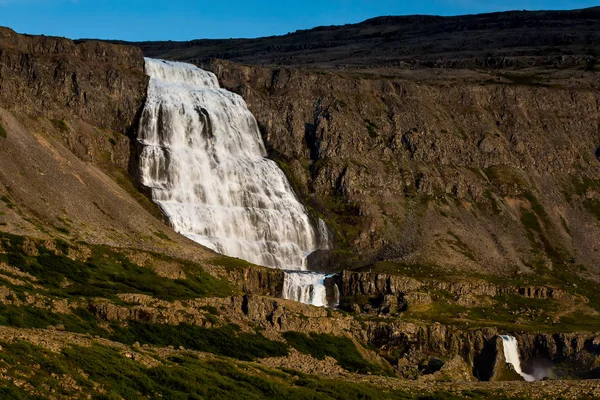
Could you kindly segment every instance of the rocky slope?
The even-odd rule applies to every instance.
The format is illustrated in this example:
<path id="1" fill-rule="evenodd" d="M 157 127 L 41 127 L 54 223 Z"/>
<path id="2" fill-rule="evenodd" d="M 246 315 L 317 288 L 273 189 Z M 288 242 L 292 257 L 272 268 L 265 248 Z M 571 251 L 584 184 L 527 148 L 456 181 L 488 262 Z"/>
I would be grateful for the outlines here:
<path id="1" fill-rule="evenodd" d="M 598 396 L 598 381 L 481 384 L 477 380 L 503 381 L 521 379 L 505 362 L 499 334 L 515 334 L 526 372 L 541 370 L 551 379 L 598 378 L 598 297 L 594 280 L 597 271 L 599 104 L 595 72 L 579 71 L 522 73 L 461 71 L 454 75 L 426 70 L 386 76 L 345 71 L 327 72 L 246 66 L 218 60 L 204 66 L 215 71 L 224 86 L 244 95 L 259 122 L 271 155 L 281 165 L 312 212 L 326 217 L 337 241 L 334 254 L 318 254 L 312 264 L 328 270 L 348 269 L 328 280 L 330 291 L 340 291 L 340 310 L 322 309 L 279 299 L 284 274 L 217 255 L 181 237 L 164 225 L 159 211 L 135 188 L 136 168 L 135 128 L 147 81 L 142 70 L 142 53 L 135 48 L 95 42 L 75 43 L 65 39 L 23 36 L 2 28 L 0 37 L 0 398 L 114 397 L 121 398 L 174 397 L 178 396 L 260 398 L 418 398 L 424 394 L 446 398 L 545 398 L 560 392 L 566 399 Z"/>

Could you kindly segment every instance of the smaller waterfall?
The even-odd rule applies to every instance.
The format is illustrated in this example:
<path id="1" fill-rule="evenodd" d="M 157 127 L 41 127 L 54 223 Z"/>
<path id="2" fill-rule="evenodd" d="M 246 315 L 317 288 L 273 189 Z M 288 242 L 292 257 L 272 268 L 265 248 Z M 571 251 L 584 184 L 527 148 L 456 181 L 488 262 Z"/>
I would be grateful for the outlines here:
<path id="1" fill-rule="evenodd" d="M 327 299 L 325 283 L 325 279 L 331 276 L 327 274 L 308 271 L 307 261 L 306 257 L 302 259 L 302 265 L 300 270 L 290 270 L 284 271 L 284 282 L 282 296 L 283 298 L 317 306 L 336 307 L 339 303 L 339 291 L 336 284 L 334 288 L 334 299 Z M 317 249 L 326 250 L 330 248 L 331 244 L 330 240 L 331 234 L 325 223 L 322 219 L 318 219 L 317 228 L 319 245 Z"/>
<path id="2" fill-rule="evenodd" d="M 337 284 L 333 284 L 333 291 L 332 296 L 328 298 L 325 283 L 326 279 L 333 275 L 312 272 L 304 270 L 305 271 L 284 271 L 284 281 L 282 294 L 284 298 L 316 306 L 335 307 L 339 306 L 339 300 L 340 296 Z"/>
<path id="3" fill-rule="evenodd" d="M 507 363 L 511 364 L 516 372 L 523 377 L 526 381 L 531 382 L 536 380 L 534 376 L 527 374 L 522 371 L 518 349 L 518 343 L 515 337 L 508 335 L 500 335 L 503 341 L 503 345 L 504 355 Z"/>
<path id="4" fill-rule="evenodd" d="M 283 298 L 289 299 L 316 306 L 324 306 L 327 304 L 326 295 L 326 289 L 324 283 L 326 276 L 325 274 L 314 273 L 306 271 L 296 271 L 292 272 L 284 272 Z"/>

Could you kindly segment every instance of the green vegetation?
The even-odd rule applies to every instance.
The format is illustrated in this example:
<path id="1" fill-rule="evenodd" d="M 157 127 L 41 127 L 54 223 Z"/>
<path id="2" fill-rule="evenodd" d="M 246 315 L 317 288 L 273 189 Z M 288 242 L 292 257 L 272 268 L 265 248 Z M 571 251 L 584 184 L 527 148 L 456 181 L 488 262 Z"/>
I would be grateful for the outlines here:
<path id="1" fill-rule="evenodd" d="M 586 195 L 589 190 L 596 190 L 600 188 L 600 182 L 596 180 L 591 179 L 586 176 L 579 178 L 573 177 L 572 182 L 574 190 L 576 194 L 581 196 Z"/>
<path id="2" fill-rule="evenodd" d="M 377 130 L 378 128 L 376 124 L 369 120 L 365 119 L 364 122 L 366 123 L 366 127 L 369 135 L 371 138 L 376 138 L 378 135 Z"/>
<path id="3" fill-rule="evenodd" d="M 4 127 L 0 124 L 0 137 L 5 138 L 7 138 L 7 132 Z"/>
<path id="4" fill-rule="evenodd" d="M 50 120 L 52 124 L 52 125 L 60 131 L 60 132 L 65 133 L 69 131 L 69 127 L 68 126 L 65 122 L 64 120 L 60 120 L 52 119 Z"/>
<path id="5" fill-rule="evenodd" d="M 161 232 L 157 231 L 152 233 L 159 238 L 167 241 L 171 241 L 171 239 L 165 234 Z"/>
<path id="6" fill-rule="evenodd" d="M 34 328 L 43 329 L 51 326 L 62 325 L 66 331 L 106 336 L 108 332 L 98 326 L 98 321 L 93 314 L 84 309 L 77 309 L 71 314 L 54 313 L 46 309 L 31 307 L 19 307 L 11 305 L 0 305 L 0 325 L 18 328 Z"/>
<path id="7" fill-rule="evenodd" d="M 114 168 L 113 169 L 106 171 L 121 188 L 123 189 L 147 211 L 152 215 L 160 220 L 164 220 L 164 215 L 156 204 L 148 197 L 142 193 L 143 188 L 137 189 L 131 177 L 125 171 Z M 103 214 L 107 214 L 106 213 L 97 206 Z"/>
<path id="8" fill-rule="evenodd" d="M 242 364 L 220 359 L 201 360 L 190 354 L 183 353 L 161 360 L 161 364 L 152 368 L 148 368 L 124 356 L 115 349 L 96 345 L 91 347 L 72 346 L 56 353 L 20 340 L 14 343 L 2 343 L 3 350 L 0 354 L 0 366 L 12 374 L 26 379 L 39 396 L 34 396 L 7 382 L 2 381 L 2 398 L 17 399 L 43 398 L 51 393 L 55 396 L 74 398 L 91 394 L 93 399 L 112 399 L 121 398 L 132 399 L 155 398 L 184 399 L 289 399 L 386 399 L 417 399 L 413 395 L 400 391 L 382 390 L 369 385 L 326 379 L 290 371 L 277 371 L 250 364 Z M 69 376 L 77 385 L 64 385 L 60 378 Z"/>
<path id="9" fill-rule="evenodd" d="M 288 343 L 302 353 L 307 354 L 321 360 L 328 356 L 337 360 L 340 366 L 347 370 L 352 372 L 381 374 L 385 372 L 381 366 L 365 361 L 358 351 L 352 340 L 346 337 L 312 333 L 309 336 L 303 333 L 297 332 L 285 332 L 284 337 Z"/>
<path id="10" fill-rule="evenodd" d="M 228 325 L 217 328 L 203 328 L 188 324 L 172 325 L 146 323 L 130 321 L 127 327 L 114 327 L 110 338 L 121 343 L 132 344 L 137 341 L 159 346 L 183 346 L 184 348 L 201 351 L 243 360 L 253 360 L 257 358 L 285 356 L 288 354 L 288 346 L 283 343 L 267 339 L 260 334 L 241 332 L 239 327 L 235 325 Z"/>
<path id="11" fill-rule="evenodd" d="M 217 328 L 204 328 L 188 324 L 172 325 L 129 321 L 126 326 L 112 323 L 109 330 L 100 327 L 100 321 L 89 311 L 81 308 L 74 310 L 72 314 L 56 313 L 46 309 L 31 307 L 19 307 L 11 305 L 0 305 L 0 325 L 18 328 L 33 328 L 42 329 L 52 326 L 59 326 L 66 331 L 100 336 L 115 341 L 131 345 L 136 342 L 165 347 L 172 346 L 201 351 L 243 360 L 253 360 L 257 358 L 287 356 L 289 347 L 284 343 L 266 339 L 262 334 L 241 332 L 240 328 L 235 325 L 228 325 Z"/>
<path id="12" fill-rule="evenodd" d="M 452 231 L 448 231 L 448 235 L 452 237 L 455 240 L 449 240 L 449 242 L 453 245 L 455 250 L 462 254 L 466 257 L 473 261 L 477 261 L 473 253 L 467 245 L 462 241 L 460 237 L 453 232 Z"/>
<path id="13" fill-rule="evenodd" d="M 599 220 L 600 220 L 600 200 L 594 199 L 585 199 L 583 202 L 584 207 L 593 215 Z"/>
<path id="14" fill-rule="evenodd" d="M 210 263 L 217 266 L 224 267 L 227 271 L 231 271 L 235 270 L 249 267 L 253 265 L 253 264 L 241 259 L 231 257 L 223 256 L 218 256 L 211 259 Z"/>
<path id="15" fill-rule="evenodd" d="M 548 325 L 552 315 L 559 309 L 559 304 L 556 300 L 536 299 L 526 298 L 515 294 L 495 297 L 492 304 L 484 303 L 480 306 L 467 307 L 456 303 L 450 294 L 444 291 L 432 290 L 430 292 L 434 301 L 427 309 L 414 312 L 410 310 L 403 314 L 403 318 L 410 320 L 414 319 L 422 321 L 428 320 L 450 325 L 470 323 L 476 322 L 477 326 L 494 326 L 501 329 L 514 330 L 537 330 Z M 565 327 L 557 327 L 549 330 L 561 331 Z"/>
<path id="16" fill-rule="evenodd" d="M 7 254 L 0 255 L 0 259 L 34 276 L 49 294 L 64 297 L 76 296 L 81 297 L 97 297 L 116 298 L 115 295 L 121 293 L 142 293 L 164 300 L 187 299 L 210 296 L 224 297 L 233 294 L 233 287 L 224 279 L 217 279 L 196 266 L 188 265 L 187 279 L 173 280 L 157 276 L 151 269 L 136 265 L 123 255 L 102 246 L 93 246 L 93 253 L 85 263 L 71 259 L 61 254 L 56 254 L 42 246 L 38 246 L 39 256 L 29 256 L 23 253 L 22 248 L 23 238 L 17 236 L 0 233 L 0 237 L 8 248 Z M 64 245 L 58 248 L 64 252 Z M 64 284 L 68 281 L 69 285 Z"/>
<path id="17" fill-rule="evenodd" d="M 439 269 L 432 265 L 418 264 L 408 264 L 391 261 L 380 261 L 373 265 L 359 269 L 360 272 L 387 273 L 408 276 L 418 278 L 431 278 L 433 277 L 438 280 L 454 279 L 450 275 L 447 270 Z"/>
<path id="18" fill-rule="evenodd" d="M 522 195 L 530 202 L 533 211 L 541 218 L 545 221 L 548 221 L 548 216 L 545 210 L 541 204 L 535 196 L 530 192 L 527 192 Z"/>
<path id="19" fill-rule="evenodd" d="M 536 214 L 522 207 L 521 210 L 521 223 L 529 230 L 535 231 L 537 232 L 541 232 L 541 227 L 537 218 Z"/>
<path id="20" fill-rule="evenodd" d="M 483 171 L 488 178 L 497 187 L 508 186 L 518 190 L 525 190 L 527 187 L 527 183 L 522 175 L 520 171 L 509 165 L 495 165 L 484 169 Z"/>
<path id="21" fill-rule="evenodd" d="M 509 80 L 512 83 L 517 85 L 536 86 L 543 86 L 544 77 L 537 73 L 523 72 L 504 72 L 497 75 Z"/>
<path id="22" fill-rule="evenodd" d="M 488 190 L 485 190 L 483 194 L 485 198 L 487 198 L 490 202 L 492 206 L 492 210 L 495 215 L 499 215 L 503 212 L 498 203 L 498 202 L 492 193 Z"/>

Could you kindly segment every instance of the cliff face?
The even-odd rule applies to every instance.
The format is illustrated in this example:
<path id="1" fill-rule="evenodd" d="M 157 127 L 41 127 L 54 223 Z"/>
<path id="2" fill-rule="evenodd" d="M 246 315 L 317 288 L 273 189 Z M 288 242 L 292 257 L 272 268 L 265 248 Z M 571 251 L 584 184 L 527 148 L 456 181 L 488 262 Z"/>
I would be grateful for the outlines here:
<path id="1" fill-rule="evenodd" d="M 102 128 L 125 132 L 135 124 L 137 115 L 144 103 L 147 79 L 143 72 L 143 56 L 141 51 L 135 47 L 114 45 L 93 41 L 77 44 L 68 39 L 52 37 L 19 35 L 7 28 L 0 28 L 0 102 L 4 108 L 27 113 L 28 115 L 62 120 L 71 117 L 77 117 L 92 125 Z"/>
<path id="2" fill-rule="evenodd" d="M 564 264 L 581 266 L 578 271 L 596 271 L 600 258 L 598 251 L 600 206 L 598 159 L 600 144 L 600 95 L 592 76 L 580 71 L 559 79 L 536 73 L 520 75 L 466 73 L 465 77 L 437 77 L 432 71 L 404 78 L 354 74 L 350 72 L 322 73 L 288 69 L 251 67 L 215 60 L 208 67 L 216 73 L 224 86 L 243 95 L 257 118 L 272 157 L 280 161 L 299 194 L 318 212 L 325 215 L 331 228 L 337 233 L 337 244 L 371 262 L 388 258 L 406 264 L 434 265 L 443 268 L 505 274 L 520 271 L 550 271 Z"/>

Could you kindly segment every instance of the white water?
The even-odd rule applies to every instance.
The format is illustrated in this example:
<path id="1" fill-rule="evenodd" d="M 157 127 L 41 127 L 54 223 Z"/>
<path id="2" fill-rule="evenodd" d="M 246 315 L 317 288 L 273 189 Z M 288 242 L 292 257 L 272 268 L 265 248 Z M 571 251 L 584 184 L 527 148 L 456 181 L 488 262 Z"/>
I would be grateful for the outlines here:
<path id="1" fill-rule="evenodd" d="M 307 255 L 318 248 L 328 248 L 328 235 L 319 235 L 320 231 L 328 232 L 325 225 L 320 220 L 318 230 L 313 227 L 304 208 L 298 201 L 285 176 L 276 163 L 266 158 L 266 151 L 255 119 L 240 96 L 220 88 L 215 75 L 189 64 L 146 59 L 145 68 L 150 78 L 147 99 L 141 119 L 138 141 L 142 146 L 140 158 L 141 183 L 150 189 L 152 198 L 167 216 L 175 230 L 193 240 L 222 254 L 243 259 L 256 264 L 291 271 L 307 270 L 304 261 Z M 323 306 L 322 296 L 324 275 L 317 273 L 309 283 L 303 273 L 297 278 L 289 271 L 285 284 L 288 290 L 283 293 L 287 298 Z"/>
<path id="2" fill-rule="evenodd" d="M 327 302 L 324 282 L 326 275 L 308 272 L 298 272 L 292 273 L 284 272 L 285 276 L 283 290 L 283 297 L 289 299 L 294 299 L 301 302 L 318 306 L 325 306 Z"/>
<path id="3" fill-rule="evenodd" d="M 521 368 L 520 359 L 518 349 L 518 343 L 515 337 L 507 335 L 501 335 L 503 342 L 503 348 L 506 362 L 511 364 L 516 372 L 523 377 L 526 381 L 531 382 L 536 380 L 534 376 L 524 373 Z"/>

